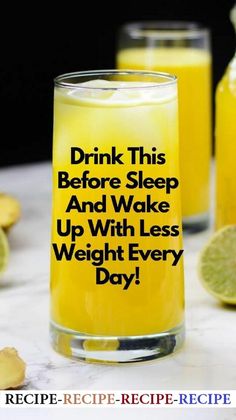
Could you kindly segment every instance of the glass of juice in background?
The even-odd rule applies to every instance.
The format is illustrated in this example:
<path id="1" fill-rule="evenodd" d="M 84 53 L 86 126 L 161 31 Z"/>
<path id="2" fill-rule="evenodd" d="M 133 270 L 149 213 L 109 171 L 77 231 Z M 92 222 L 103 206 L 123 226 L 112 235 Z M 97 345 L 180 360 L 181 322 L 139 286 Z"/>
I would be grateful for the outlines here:
<path id="1" fill-rule="evenodd" d="M 113 70 L 65 74 L 55 79 L 53 162 L 53 196 L 51 278 L 51 334 L 53 347 L 60 353 L 88 361 L 115 362 L 129 362 L 153 359 L 172 353 L 182 345 L 184 334 L 184 302 L 181 220 L 180 190 L 176 187 L 168 194 L 162 180 L 179 176 L 177 97 L 177 82 L 174 76 L 152 72 L 126 72 Z M 94 271 L 102 266 L 111 273 L 136 273 L 137 266 L 139 271 L 127 289 L 123 278 L 121 284 L 114 283 L 98 284 Z M 77 209 L 65 212 L 72 195 L 76 196 L 81 205 L 85 201 L 100 202 L 106 198 L 106 212 L 95 212 L 88 206 L 84 212 Z M 81 184 L 79 180 L 75 183 L 76 188 L 61 188 L 58 175 L 66 171 L 69 179 L 86 177 L 92 179 L 93 189 Z M 88 219 L 95 225 L 100 220 L 104 227 L 107 220 L 112 227 L 118 220 L 124 228 L 114 233 L 109 228 L 106 236 L 99 231 L 93 236 L 88 228 Z M 76 250 L 80 249 L 80 256 L 87 251 L 86 258 L 66 260 L 56 258 L 62 244 L 69 249 L 73 241 Z M 105 250 L 106 246 L 116 251 L 120 246 L 124 251 L 123 259 L 109 252 L 105 263 L 98 265 L 99 253 L 90 257 L 88 252 L 92 250 Z M 86 153 L 94 153 L 88 162 L 82 161 L 78 164 L 71 163 L 71 150 L 77 146 Z M 86 231 L 72 241 L 66 231 L 66 222 L 69 218 L 73 226 L 82 225 Z M 112 149 L 121 154 L 122 165 L 109 161 L 109 155 L 102 163 L 96 161 L 95 155 L 110 154 Z M 132 196 L 133 203 L 141 202 L 136 209 L 122 207 L 117 213 L 112 200 L 119 202 L 121 196 L 127 201 Z M 170 209 L 166 212 L 148 210 L 147 200 L 169 203 Z M 108 182 L 103 189 L 95 179 L 103 178 L 118 177 L 122 183 L 115 190 Z M 150 184 L 145 188 L 139 177 L 159 179 L 159 188 Z M 130 250 L 133 243 L 135 250 L 141 250 L 146 257 L 139 255 L 138 261 L 134 259 Z M 170 251 L 163 257 L 163 250 L 175 250 L 181 259 L 173 266 L 174 258 Z M 133 187 L 134 182 L 126 176 L 132 171 L 131 178 L 140 181 L 138 188 L 126 188 L 127 183 Z M 64 237 L 58 234 L 58 220 L 60 220 Z M 163 154 L 160 163 L 156 163 L 156 155 Z M 156 227 L 150 236 L 152 225 Z M 155 254 L 150 256 L 151 249 Z M 132 227 L 125 228 L 125 224 Z"/>
<path id="2" fill-rule="evenodd" d="M 209 187 L 211 144 L 211 59 L 208 29 L 199 27 L 196 23 L 172 22 L 138 22 L 124 25 L 121 29 L 119 40 L 119 48 L 117 56 L 117 65 L 119 69 L 132 69 L 164 71 L 174 74 L 178 77 L 179 101 L 180 147 L 180 162 L 183 226 L 185 231 L 194 232 L 206 229 L 209 219 Z"/>
<path id="3" fill-rule="evenodd" d="M 230 224 L 236 224 L 236 174 L 235 169 L 236 147 L 236 52 L 228 66 L 217 88 L 216 97 L 216 172 L 216 227 L 217 229 Z M 230 17 L 236 31 L 236 4 L 231 12 Z"/>

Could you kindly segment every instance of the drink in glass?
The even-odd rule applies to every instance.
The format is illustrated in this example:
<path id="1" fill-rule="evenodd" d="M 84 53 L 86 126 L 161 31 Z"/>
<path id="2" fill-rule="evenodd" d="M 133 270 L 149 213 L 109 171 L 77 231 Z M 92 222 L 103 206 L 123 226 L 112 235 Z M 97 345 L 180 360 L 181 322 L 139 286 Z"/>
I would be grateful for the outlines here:
<path id="1" fill-rule="evenodd" d="M 183 342 L 184 324 L 183 260 L 179 179 L 177 96 L 177 84 L 174 76 L 149 72 L 97 71 L 63 75 L 55 79 L 53 161 L 53 203 L 51 271 L 51 333 L 53 346 L 60 353 L 89 361 L 122 362 L 140 361 L 160 357 L 175 351 Z"/>

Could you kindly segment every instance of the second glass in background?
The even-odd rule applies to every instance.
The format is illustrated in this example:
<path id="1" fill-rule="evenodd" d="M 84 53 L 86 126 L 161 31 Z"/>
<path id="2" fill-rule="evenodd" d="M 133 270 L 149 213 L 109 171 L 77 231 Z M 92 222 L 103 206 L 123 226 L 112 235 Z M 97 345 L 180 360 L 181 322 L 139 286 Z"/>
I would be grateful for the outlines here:
<path id="1" fill-rule="evenodd" d="M 151 69 L 157 71 L 164 71 L 177 75 L 179 82 L 179 108 L 180 130 L 180 159 L 182 190 L 183 225 L 185 230 L 192 232 L 203 230 L 208 226 L 209 216 L 209 189 L 210 167 L 212 130 L 211 125 L 211 60 L 209 36 L 209 31 L 194 23 L 170 22 L 138 22 L 124 25 L 121 29 L 119 40 L 119 48 L 117 56 L 117 65 L 119 69 Z"/>

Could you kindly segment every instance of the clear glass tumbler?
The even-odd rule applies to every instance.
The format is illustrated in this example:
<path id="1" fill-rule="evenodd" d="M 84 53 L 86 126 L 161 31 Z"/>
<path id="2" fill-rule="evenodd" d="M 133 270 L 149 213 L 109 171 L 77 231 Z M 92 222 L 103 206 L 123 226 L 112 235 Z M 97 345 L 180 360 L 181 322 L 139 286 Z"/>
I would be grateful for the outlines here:
<path id="1" fill-rule="evenodd" d="M 180 140 L 180 159 L 183 224 L 184 230 L 191 232 L 203 230 L 208 226 L 209 218 L 209 184 L 212 131 L 211 126 L 211 59 L 209 35 L 209 31 L 196 23 L 174 22 L 139 22 L 127 24 L 122 27 L 120 31 L 117 59 L 117 65 L 119 69 L 125 69 L 165 71 L 178 76 L 179 98 Z"/>
<path id="2" fill-rule="evenodd" d="M 183 263 L 179 178 L 177 98 L 177 82 L 174 76 L 152 72 L 104 70 L 61 75 L 55 79 L 53 158 L 53 199 L 51 273 L 51 337 L 53 347 L 62 354 L 91 362 L 121 363 L 142 361 L 161 357 L 171 353 L 180 347 L 184 334 L 184 308 Z"/>

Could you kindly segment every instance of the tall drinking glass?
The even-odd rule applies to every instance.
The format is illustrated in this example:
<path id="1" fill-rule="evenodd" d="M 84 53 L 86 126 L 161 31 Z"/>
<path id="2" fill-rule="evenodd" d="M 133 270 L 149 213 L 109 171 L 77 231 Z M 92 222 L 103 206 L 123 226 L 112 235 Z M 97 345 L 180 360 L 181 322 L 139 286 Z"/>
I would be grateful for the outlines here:
<path id="1" fill-rule="evenodd" d="M 178 349 L 183 341 L 184 327 L 183 256 L 182 243 L 178 156 L 177 81 L 174 76 L 152 72 L 117 71 L 113 70 L 65 74 L 55 79 L 53 160 L 53 201 L 51 269 L 51 334 L 53 347 L 62 354 L 88 361 L 121 363 L 154 359 L 171 353 Z"/>
<path id="2" fill-rule="evenodd" d="M 211 60 L 209 36 L 208 30 L 194 23 L 172 22 L 138 22 L 124 25 L 120 31 L 119 46 L 117 58 L 117 65 L 119 69 L 136 69 L 164 71 L 177 75 L 179 86 L 180 148 L 180 158 L 183 223 L 184 229 L 191 232 L 199 231 L 204 229 L 208 226 L 210 161 L 211 151 Z"/>

